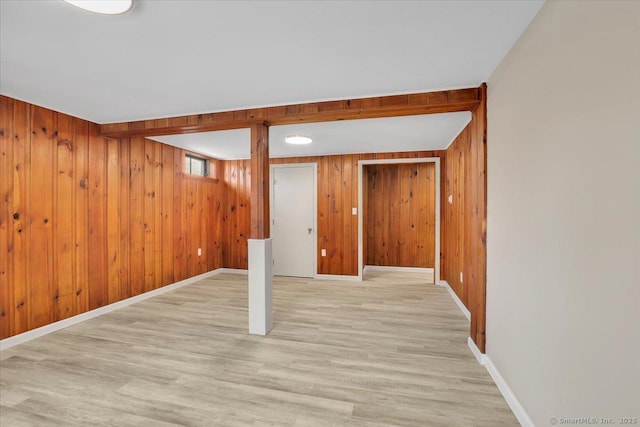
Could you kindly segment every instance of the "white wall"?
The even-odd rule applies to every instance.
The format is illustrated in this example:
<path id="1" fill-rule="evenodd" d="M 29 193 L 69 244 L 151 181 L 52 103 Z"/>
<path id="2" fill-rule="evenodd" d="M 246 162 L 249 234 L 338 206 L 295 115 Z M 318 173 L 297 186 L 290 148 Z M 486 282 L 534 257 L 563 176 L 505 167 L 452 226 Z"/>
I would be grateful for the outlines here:
<path id="1" fill-rule="evenodd" d="M 487 354 L 536 425 L 549 425 L 551 417 L 615 417 L 640 417 L 640 2 L 548 1 L 488 81 L 488 191 Z"/>

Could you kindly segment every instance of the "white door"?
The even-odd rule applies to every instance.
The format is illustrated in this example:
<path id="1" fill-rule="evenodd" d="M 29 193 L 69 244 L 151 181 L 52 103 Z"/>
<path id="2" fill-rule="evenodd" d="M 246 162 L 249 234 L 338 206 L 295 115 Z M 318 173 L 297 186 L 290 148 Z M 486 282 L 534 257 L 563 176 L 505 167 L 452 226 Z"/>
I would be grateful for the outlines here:
<path id="1" fill-rule="evenodd" d="M 272 225 L 271 234 L 273 241 L 273 275 L 304 277 L 313 277 L 315 272 L 316 250 L 315 209 L 316 201 L 315 164 L 290 166 L 286 165 L 272 165 L 272 193 L 271 205 Z"/>

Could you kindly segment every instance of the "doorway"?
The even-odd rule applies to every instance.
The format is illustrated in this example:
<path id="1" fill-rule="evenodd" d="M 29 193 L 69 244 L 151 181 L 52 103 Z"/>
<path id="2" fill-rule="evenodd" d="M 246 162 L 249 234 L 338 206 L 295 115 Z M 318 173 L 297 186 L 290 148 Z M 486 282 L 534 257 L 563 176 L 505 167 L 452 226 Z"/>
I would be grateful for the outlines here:
<path id="1" fill-rule="evenodd" d="M 428 257 L 427 263 L 433 267 L 433 282 L 438 285 L 440 281 L 440 158 L 420 158 L 364 160 L 358 162 L 358 205 L 362 207 L 364 215 L 360 215 L 358 219 L 359 267 L 358 272 L 361 279 L 366 261 L 365 256 L 369 258 L 380 258 L 379 265 L 394 258 L 393 265 L 408 261 L 401 259 L 406 256 L 403 246 L 406 242 L 398 242 L 397 235 L 402 228 L 409 227 L 406 234 L 414 238 L 416 233 L 427 234 L 430 229 L 432 235 L 422 240 L 417 239 L 409 245 L 415 254 L 409 251 L 409 257 Z M 376 165 L 421 164 L 432 163 L 434 167 L 429 175 L 433 181 L 431 187 L 435 188 L 429 202 L 425 201 L 424 209 L 432 210 L 432 217 L 428 219 L 417 209 L 411 208 L 409 199 L 413 194 L 413 188 L 400 188 L 412 179 L 408 176 L 401 179 L 396 175 L 397 192 L 401 193 L 394 203 L 406 205 L 401 209 L 393 205 L 389 213 L 389 206 L 385 206 L 382 215 L 396 215 L 396 217 L 386 218 L 384 224 L 371 224 L 371 218 L 367 218 L 364 200 L 366 196 L 365 192 L 371 183 L 371 175 L 365 173 L 367 165 Z M 378 254 L 368 253 L 365 238 L 365 221 L 376 227 L 380 226 L 386 230 L 376 230 L 375 233 L 367 233 L 369 238 L 378 239 L 377 232 L 387 230 L 387 235 L 382 235 L 382 241 L 386 239 L 384 251 Z M 388 195 L 384 194 L 385 189 L 394 186 L 387 182 L 380 190 L 382 194 L 377 194 L 380 203 L 384 203 Z M 385 172 L 387 177 L 378 176 L 378 178 L 391 180 L 393 175 Z M 397 266 L 392 269 L 412 269 L 412 267 Z M 429 244 L 429 248 L 419 248 Z M 403 252 L 401 256 L 398 251 Z"/>
<path id="2" fill-rule="evenodd" d="M 271 212 L 271 234 L 273 242 L 273 275 L 312 278 L 316 275 L 317 251 L 316 214 L 317 210 L 317 163 L 303 163 L 301 164 L 291 164 L 271 165 L 271 198 L 270 202 Z"/>

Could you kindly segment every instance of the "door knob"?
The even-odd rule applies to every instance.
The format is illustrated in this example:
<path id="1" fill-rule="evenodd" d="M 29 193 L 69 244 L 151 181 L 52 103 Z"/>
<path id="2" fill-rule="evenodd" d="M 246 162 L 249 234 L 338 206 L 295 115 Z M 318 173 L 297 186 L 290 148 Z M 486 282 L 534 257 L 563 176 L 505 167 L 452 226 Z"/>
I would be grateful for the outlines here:
<path id="1" fill-rule="evenodd" d="M 311 234 L 312 232 L 312 228 L 308 228 L 308 234 Z"/>

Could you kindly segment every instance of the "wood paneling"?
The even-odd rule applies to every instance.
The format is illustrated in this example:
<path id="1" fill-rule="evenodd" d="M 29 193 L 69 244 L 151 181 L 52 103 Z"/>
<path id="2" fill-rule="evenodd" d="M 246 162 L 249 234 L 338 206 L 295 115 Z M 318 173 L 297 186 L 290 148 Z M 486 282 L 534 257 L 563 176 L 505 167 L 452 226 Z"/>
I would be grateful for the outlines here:
<path id="1" fill-rule="evenodd" d="M 184 232 L 175 232 L 175 230 L 186 230 L 186 221 L 184 213 L 184 205 L 185 201 L 184 188 L 184 176 L 183 172 L 184 164 L 184 155 L 178 150 L 173 150 L 173 161 L 172 165 L 173 181 L 173 227 L 174 231 L 173 236 L 173 261 L 174 281 L 179 281 L 187 278 L 186 267 L 187 258 L 186 253 L 186 241 Z"/>
<path id="2" fill-rule="evenodd" d="M 471 312 L 471 336 L 481 352 L 485 353 L 486 293 L 486 211 L 487 177 L 486 171 L 487 163 L 487 152 L 486 148 L 487 136 L 486 83 L 480 87 L 481 95 L 481 102 L 477 109 L 473 112 L 471 126 L 471 163 L 468 168 L 468 175 L 464 182 L 467 187 L 466 194 L 468 194 L 467 213 L 465 217 L 466 229 L 470 231 L 466 234 L 466 239 L 465 256 L 468 261 L 469 292 L 469 308 Z"/>
<path id="3" fill-rule="evenodd" d="M 225 201 L 222 210 L 223 237 L 222 242 L 222 263 L 224 267 L 243 269 L 248 268 L 248 248 L 247 240 L 250 234 L 251 225 L 250 206 L 250 183 L 249 160 L 234 160 L 222 162 L 222 179 L 224 183 L 225 195 Z"/>
<path id="4" fill-rule="evenodd" d="M 357 177 L 359 160 L 402 158 L 437 157 L 444 152 L 425 151 L 421 152 L 366 154 L 301 157 L 270 159 L 271 164 L 318 163 L 318 210 L 317 214 L 318 226 L 317 234 L 318 246 L 318 257 L 317 262 L 319 274 L 358 275 L 358 238 L 357 215 L 352 215 L 352 208 L 357 206 L 358 194 Z M 250 174 L 249 162 L 245 160 L 223 161 L 227 206 L 224 215 L 224 225 L 227 236 L 224 243 L 223 256 L 224 267 L 247 269 L 246 246 L 246 240 L 250 227 L 246 214 L 242 212 L 249 200 L 250 189 L 241 185 L 242 179 Z M 321 257 L 321 249 L 326 249 L 327 256 Z"/>
<path id="5" fill-rule="evenodd" d="M 223 266 L 220 263 L 221 256 L 219 247 L 210 245 L 218 238 L 214 234 L 216 230 L 214 224 L 220 222 L 220 214 L 218 209 L 212 209 L 213 201 L 220 200 L 222 196 L 222 190 L 220 185 L 210 179 L 203 179 L 187 175 L 183 177 L 185 191 L 184 216 L 187 227 L 184 240 L 185 244 L 186 264 L 186 278 Z M 200 248 L 201 255 L 197 255 Z"/>
<path id="6" fill-rule="evenodd" d="M 54 319 L 54 302 L 55 294 L 51 279 L 54 275 L 53 270 L 53 194 L 54 148 L 57 142 L 55 124 L 56 116 L 52 111 L 43 109 L 32 109 L 29 126 L 31 153 L 30 184 L 27 189 L 27 196 L 30 200 L 30 220 L 26 227 L 29 241 L 29 250 L 26 262 L 30 277 L 27 298 L 29 299 L 28 312 L 30 328 L 35 328 L 51 323 Z"/>
<path id="7" fill-rule="evenodd" d="M 98 135 L 98 125 L 0 95 L 0 338 L 4 338 L 202 273 L 222 266 L 220 213 L 223 189 L 216 179 L 183 176 L 181 150 L 141 138 L 114 140 Z M 197 255 L 197 248 L 202 248 L 202 256 Z"/>
<path id="8" fill-rule="evenodd" d="M 174 250 L 173 246 L 174 208 L 173 204 L 174 188 L 174 176 L 173 169 L 174 151 L 179 151 L 167 145 L 158 145 L 161 149 L 161 185 L 163 190 L 158 198 L 160 202 L 160 217 L 162 234 L 160 243 L 162 262 L 161 283 L 170 283 L 174 282 Z"/>
<path id="9" fill-rule="evenodd" d="M 441 263 L 442 261 L 441 276 L 448 283 L 467 308 L 469 304 L 469 290 L 460 279 L 460 273 L 464 273 L 464 249 L 465 179 L 465 163 L 469 157 L 470 143 L 470 126 L 467 126 L 457 137 L 446 152 L 446 160 L 443 166 L 442 193 L 443 197 L 442 206 Z M 451 203 L 448 202 L 451 195 Z"/>
<path id="10" fill-rule="evenodd" d="M 31 136 L 30 125 L 31 109 L 29 105 L 18 101 L 13 101 L 13 128 L 10 137 L 13 137 L 13 196 L 8 206 L 9 218 L 13 223 L 13 227 L 8 226 L 13 238 L 13 247 L 8 246 L 6 251 L 2 249 L 2 253 L 13 252 L 13 260 L 10 255 L 8 259 L 13 261 L 13 273 L 10 277 L 9 292 L 13 291 L 13 298 L 9 294 L 9 301 L 13 303 L 9 309 L 8 316 L 13 316 L 13 329 L 15 333 L 23 332 L 29 329 L 29 308 L 30 304 L 29 291 L 30 272 L 27 261 L 30 253 L 29 230 L 30 218 L 30 200 L 29 193 L 31 177 L 28 172 L 31 168 Z M 0 115 L 0 128 L 5 129 L 11 113 L 7 110 L 7 114 Z M 4 168 L 0 175 L 6 175 Z"/>
<path id="11" fill-rule="evenodd" d="M 471 328 L 470 335 L 480 350 L 484 353 L 485 343 L 485 319 L 486 271 L 486 85 L 480 86 L 482 102 L 472 114 L 472 120 L 448 148 L 443 172 L 442 211 L 442 279 L 449 283 L 471 313 Z M 447 202 L 448 195 L 452 196 L 452 205 Z"/>
<path id="12" fill-rule="evenodd" d="M 104 136 L 115 138 L 126 138 L 188 133 L 251 127 L 255 122 L 267 122 L 271 125 L 279 125 L 314 122 L 385 117 L 465 111 L 472 111 L 478 106 L 481 98 L 479 88 L 462 89 L 433 92 L 320 102 L 214 113 L 132 122 L 106 124 L 101 126 L 101 131 Z"/>
<path id="13" fill-rule="evenodd" d="M 144 166 L 144 140 L 141 138 L 131 138 L 130 143 L 130 244 L 130 261 L 129 265 L 130 273 L 130 288 L 131 296 L 139 295 L 145 291 L 145 261 L 144 252 L 145 248 L 144 231 Z"/>
<path id="14" fill-rule="evenodd" d="M 75 310 L 74 280 L 73 223 L 73 214 L 58 215 L 53 218 L 54 241 L 55 245 L 53 255 L 55 269 L 54 280 L 54 292 L 58 303 L 54 319 L 59 320 L 70 316 Z M 75 125 L 75 121 L 68 116 L 59 114 L 57 128 L 56 165 L 54 176 L 54 191 L 55 197 L 54 206 L 71 206 L 70 212 L 74 212 L 73 151 L 72 143 Z"/>
<path id="15" fill-rule="evenodd" d="M 88 169 L 89 207 L 88 211 L 89 223 L 88 233 L 89 237 L 89 303 L 89 310 L 94 309 L 108 304 L 108 286 L 107 279 L 108 275 L 107 260 L 107 246 L 106 231 L 107 227 L 106 194 L 107 183 L 106 156 L 106 138 L 98 136 L 95 125 L 89 124 L 89 158 Z M 32 189 L 32 194 L 38 194 L 37 189 Z"/>
<path id="16" fill-rule="evenodd" d="M 365 265 L 409 267 L 434 268 L 435 256 L 435 163 L 415 163 L 413 164 L 379 164 L 365 165 L 363 172 L 363 195 L 364 235 Z"/>
<path id="17" fill-rule="evenodd" d="M 353 216 L 351 212 L 353 196 L 357 199 L 357 163 L 360 155 L 336 155 L 330 156 L 272 159 L 271 163 L 278 164 L 305 163 L 317 163 L 318 167 L 317 187 L 317 246 L 317 270 L 319 274 L 357 275 L 357 216 Z M 321 256 L 321 249 L 326 249 L 326 257 Z"/>
<path id="18" fill-rule="evenodd" d="M 89 272 L 90 252 L 92 245 L 89 239 L 89 189 L 88 185 L 89 179 L 88 175 L 89 161 L 89 123 L 85 121 L 75 120 L 75 130 L 72 148 L 74 155 L 74 192 L 75 202 L 74 215 L 75 254 L 74 258 L 75 264 L 74 269 L 76 273 L 74 286 L 75 292 L 75 313 L 81 313 L 89 310 Z M 20 284 L 17 278 L 14 283 L 16 287 Z M 28 108 L 32 108 L 26 104 Z M 16 267 L 20 264 L 16 263 Z"/>
<path id="19" fill-rule="evenodd" d="M 219 267 L 247 268 L 247 240 L 251 230 L 251 169 L 248 160 L 213 162 L 212 169 L 220 181 L 183 175 L 183 151 L 138 137 L 114 141 L 98 134 L 97 125 L 5 97 L 0 97 L 0 250 L 0 337 L 9 336 Z M 318 274 L 358 275 L 357 216 L 351 215 L 351 208 L 357 206 L 357 160 L 427 157 L 442 157 L 441 278 L 446 279 L 472 313 L 471 335 L 480 349 L 484 349 L 484 329 L 486 214 L 486 87 L 458 93 L 475 99 L 472 121 L 446 152 L 386 153 L 271 159 L 271 163 L 318 163 Z M 259 109 L 250 114 L 275 114 L 290 120 L 306 120 L 315 110 L 329 114 L 357 114 L 360 108 L 376 108 L 387 113 L 403 105 L 454 105 L 442 95 L 429 94 L 424 97 L 409 95 L 370 103 L 359 100 Z M 228 123 L 243 115 L 212 115 L 151 121 L 134 125 L 145 130 L 173 126 L 197 126 L 218 121 Z M 396 206 L 390 218 L 396 224 L 427 224 L 428 214 L 409 203 Z M 413 253 L 398 250 L 381 254 L 383 261 L 413 262 Z M 407 172 L 388 182 L 401 193 L 411 191 Z M 418 251 L 414 258 L 419 264 L 433 259 L 432 253 Z M 386 241 L 400 232 L 398 227 L 386 227 Z M 419 248 L 417 237 L 404 243 Z M 326 249 L 327 257 L 321 257 L 321 249 Z M 416 229 L 416 236 L 427 230 Z M 451 193 L 453 205 L 446 200 Z M 112 129 L 128 130 L 119 125 Z"/>
<path id="20" fill-rule="evenodd" d="M 0 172 L 0 251 L 0 298 L 0 336 L 8 336 L 13 329 L 13 320 L 9 313 L 13 304 L 9 299 L 13 296 L 8 284 L 12 281 L 13 271 L 13 259 L 12 240 L 13 234 L 10 228 L 10 221 L 12 204 L 13 170 L 13 144 L 10 136 L 13 132 L 13 99 L 2 97 L 0 101 L 0 117 L 8 117 L 0 129 Z"/>
<path id="21" fill-rule="evenodd" d="M 120 167 L 120 143 L 115 140 L 109 139 L 106 141 L 107 155 L 107 186 L 106 190 L 107 234 L 107 267 L 108 273 L 107 282 L 107 302 L 110 303 L 123 299 L 122 281 L 121 238 L 121 224 L 119 215 L 121 200 L 120 195 L 121 187 L 120 182 L 121 178 Z"/>
<path id="22" fill-rule="evenodd" d="M 144 283 L 143 288 L 145 292 L 155 289 L 155 275 L 154 264 L 155 256 L 154 247 L 155 227 L 156 223 L 154 213 L 155 184 L 154 179 L 154 141 L 145 139 L 143 142 L 143 203 L 142 207 L 144 246 L 143 254 L 144 264 Z"/>
<path id="23" fill-rule="evenodd" d="M 131 265 L 131 261 L 125 262 L 130 259 L 131 247 L 131 205 L 130 199 L 131 193 L 130 180 L 132 168 L 131 161 L 131 147 L 130 140 L 126 139 L 119 142 L 119 179 L 120 189 L 117 197 L 119 197 L 119 209 L 124 212 L 128 212 L 130 214 L 125 216 L 118 215 L 120 235 L 119 237 L 120 249 L 120 285 L 121 299 L 129 298 L 132 294 L 131 289 L 131 277 L 130 273 Z M 109 199 L 107 203 L 113 203 Z M 112 297 L 109 301 L 113 301 Z"/>

